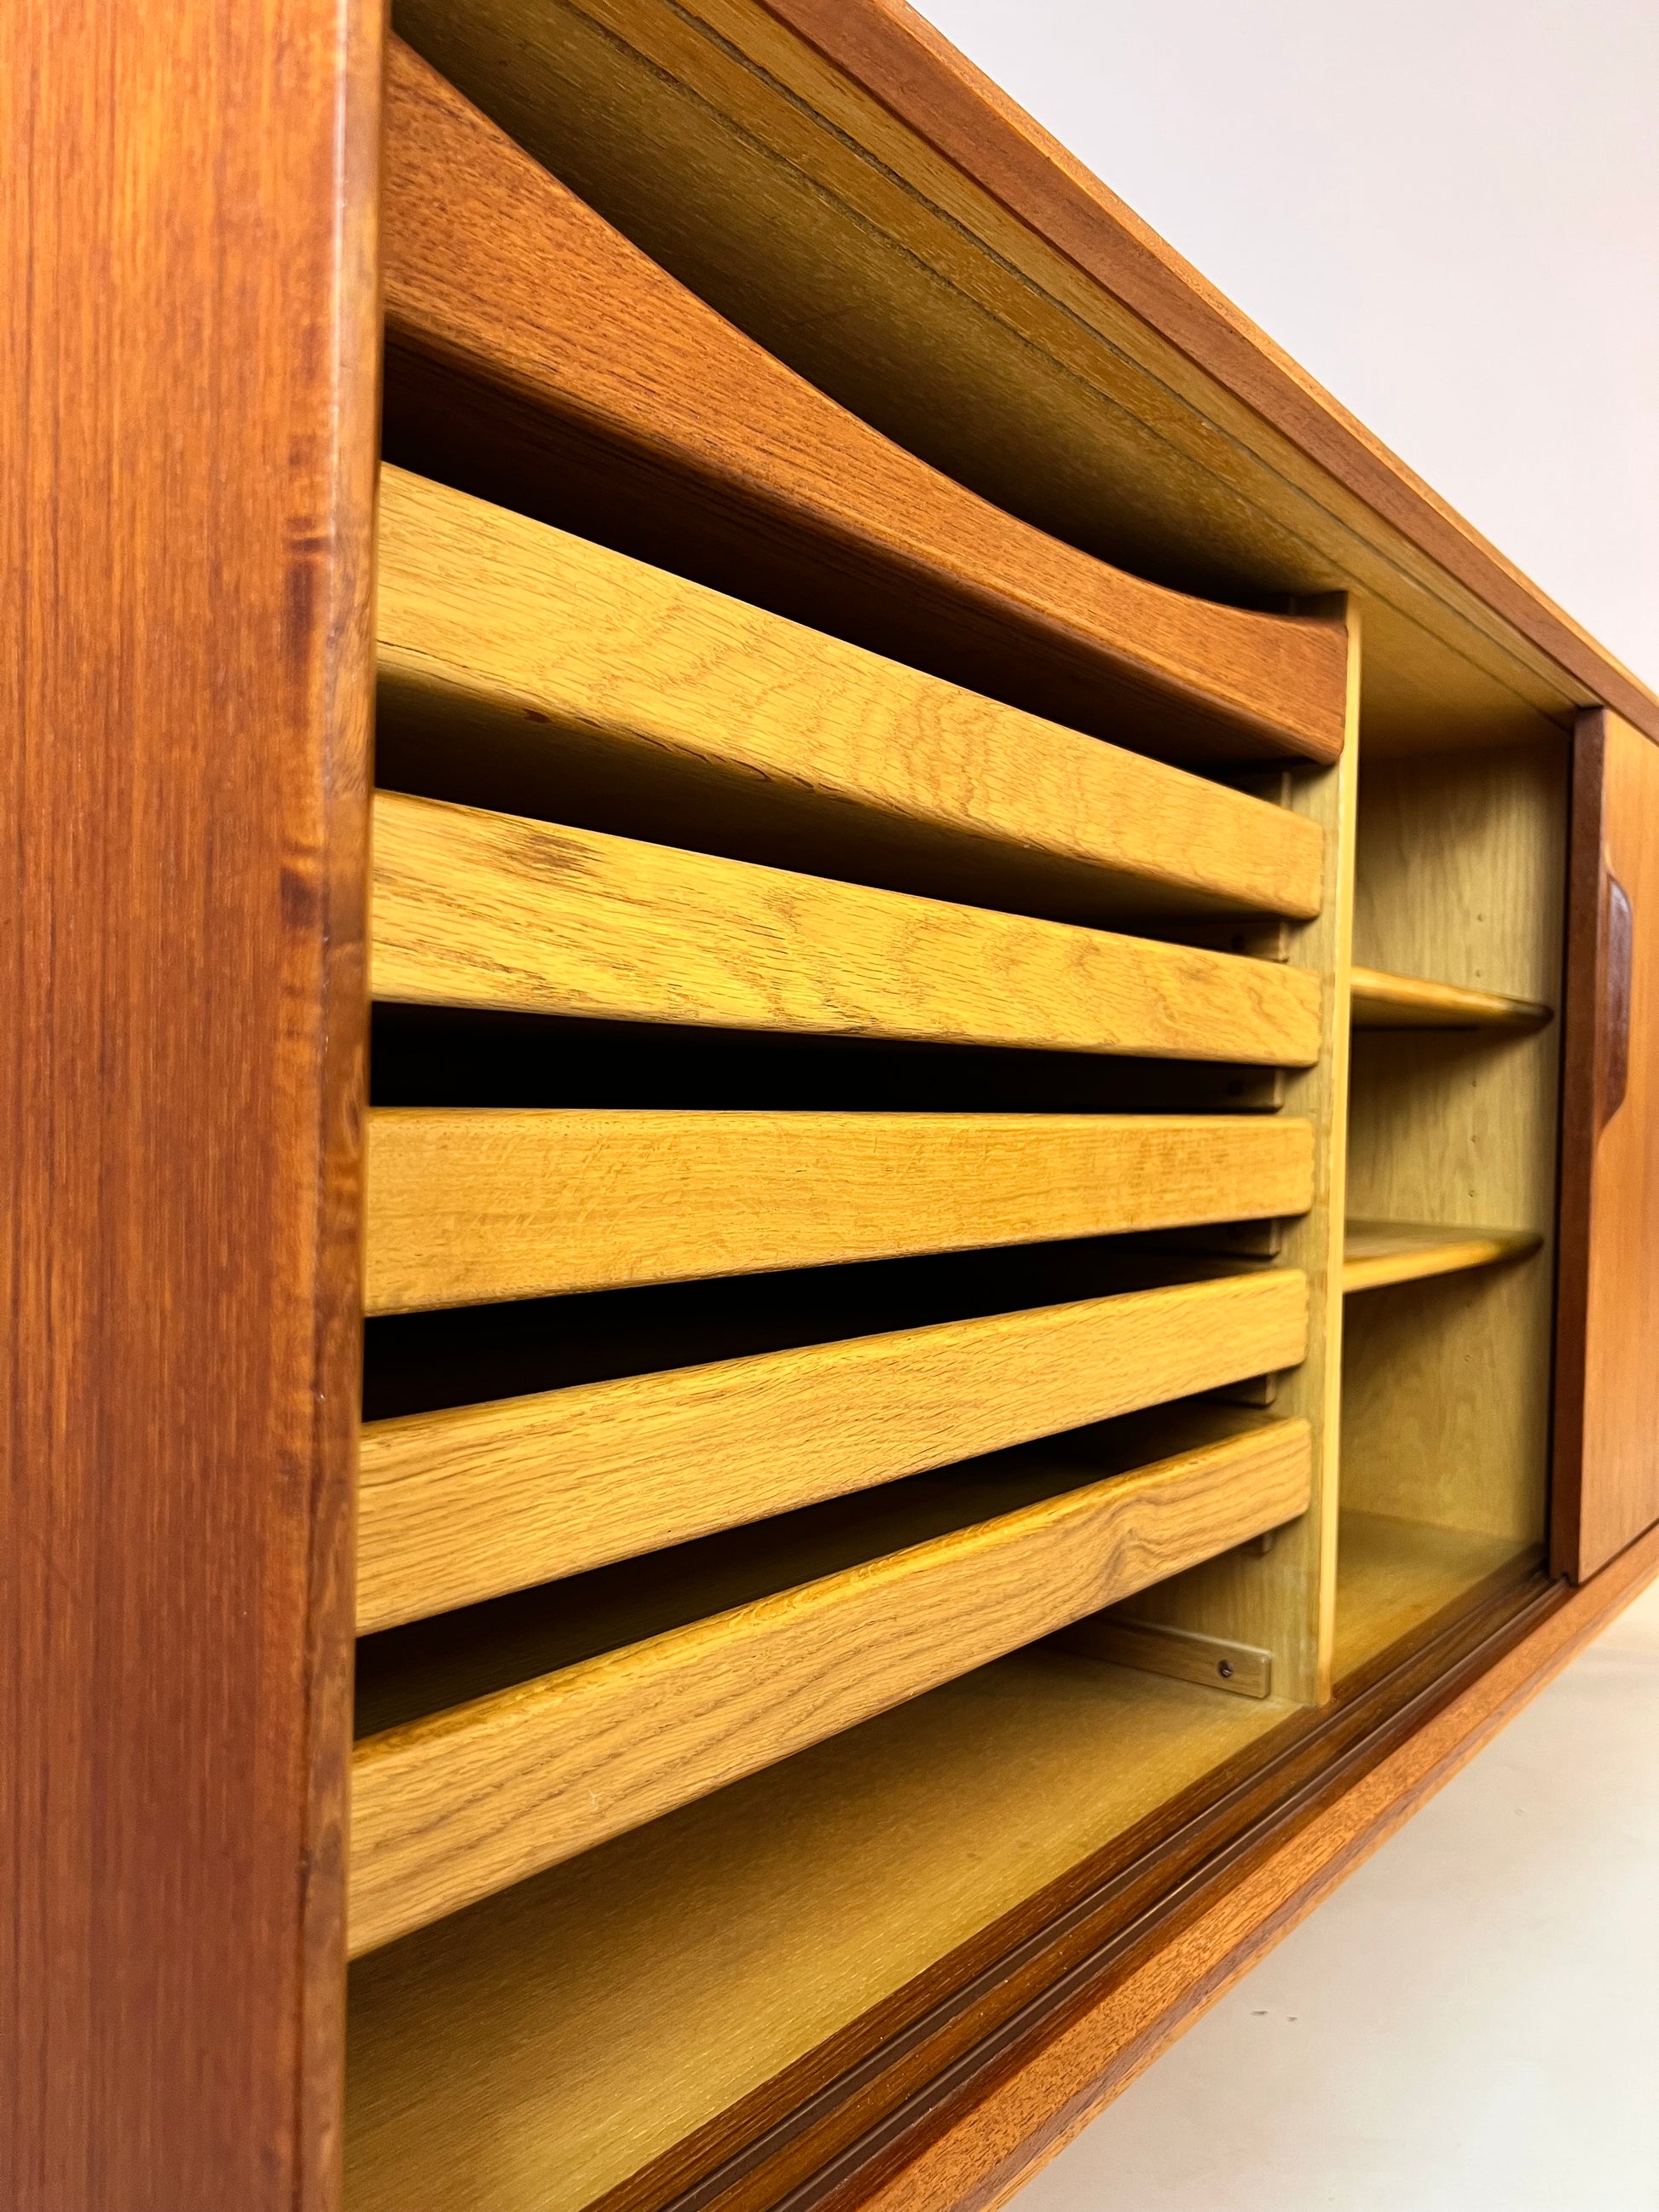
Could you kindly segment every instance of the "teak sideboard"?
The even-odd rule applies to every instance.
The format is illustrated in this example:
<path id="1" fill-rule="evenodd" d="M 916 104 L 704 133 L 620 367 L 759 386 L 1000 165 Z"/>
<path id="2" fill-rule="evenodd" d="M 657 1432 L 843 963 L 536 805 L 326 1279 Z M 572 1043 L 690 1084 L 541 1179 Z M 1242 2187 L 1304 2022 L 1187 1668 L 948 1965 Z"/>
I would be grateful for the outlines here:
<path id="1" fill-rule="evenodd" d="M 9 933 L 6 2092 L 0 2203 L 39 2212 L 988 2212 L 1403 1819 L 1659 1568 L 1659 703 L 897 0 L 404 0 L 112 11 L 74 0 L 10 26 L 7 749 L 18 902 Z"/>

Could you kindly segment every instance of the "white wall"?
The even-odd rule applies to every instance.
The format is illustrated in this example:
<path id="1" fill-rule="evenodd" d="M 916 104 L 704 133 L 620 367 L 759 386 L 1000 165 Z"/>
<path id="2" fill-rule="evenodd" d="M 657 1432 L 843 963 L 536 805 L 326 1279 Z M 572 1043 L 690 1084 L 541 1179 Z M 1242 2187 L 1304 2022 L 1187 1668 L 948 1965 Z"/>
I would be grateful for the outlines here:
<path id="1" fill-rule="evenodd" d="M 1659 688 L 1659 5 L 1646 0 L 921 0 L 922 12 L 1613 652 Z"/>

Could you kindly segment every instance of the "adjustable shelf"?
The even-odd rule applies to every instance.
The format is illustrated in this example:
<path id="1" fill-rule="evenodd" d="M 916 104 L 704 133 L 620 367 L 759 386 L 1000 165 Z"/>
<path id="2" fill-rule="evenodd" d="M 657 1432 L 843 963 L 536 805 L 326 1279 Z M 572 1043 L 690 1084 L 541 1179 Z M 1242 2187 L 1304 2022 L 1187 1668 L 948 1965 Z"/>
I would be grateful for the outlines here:
<path id="1" fill-rule="evenodd" d="M 1308 1290 L 1299 1270 L 1273 1269 L 917 1326 L 861 1333 L 726 1358 L 680 1355 L 680 1364 L 661 1364 L 661 1339 L 643 1340 L 650 1370 L 372 1420 L 363 1429 L 359 1487 L 357 1623 L 362 1635 L 809 1504 L 1296 1364 L 1306 1353 Z"/>
<path id="2" fill-rule="evenodd" d="M 374 805 L 373 991 L 379 1000 L 659 1024 L 1307 1066 L 1319 1055 L 1319 979 L 1288 966 L 954 903 L 424 799 L 381 793 Z"/>
<path id="3" fill-rule="evenodd" d="M 1356 1030 L 1527 1030 L 1541 1027 L 1553 1019 L 1553 1010 L 1543 1003 L 1356 966 L 1352 970 L 1352 1024 Z"/>
<path id="4" fill-rule="evenodd" d="M 1418 1224 L 1350 1220 L 1346 1228 L 1342 1286 L 1346 1294 L 1493 1265 L 1525 1257 L 1540 1248 L 1542 1238 L 1535 1233 L 1477 1228 L 1462 1229 Z"/>

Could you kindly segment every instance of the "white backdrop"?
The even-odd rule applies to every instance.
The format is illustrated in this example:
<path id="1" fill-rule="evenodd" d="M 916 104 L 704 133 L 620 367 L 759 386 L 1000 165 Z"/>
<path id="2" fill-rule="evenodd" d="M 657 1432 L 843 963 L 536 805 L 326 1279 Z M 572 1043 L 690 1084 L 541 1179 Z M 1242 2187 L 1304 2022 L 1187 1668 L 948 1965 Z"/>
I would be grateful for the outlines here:
<path id="1" fill-rule="evenodd" d="M 922 0 L 922 12 L 1614 653 L 1659 688 L 1659 4 L 1645 0 Z"/>

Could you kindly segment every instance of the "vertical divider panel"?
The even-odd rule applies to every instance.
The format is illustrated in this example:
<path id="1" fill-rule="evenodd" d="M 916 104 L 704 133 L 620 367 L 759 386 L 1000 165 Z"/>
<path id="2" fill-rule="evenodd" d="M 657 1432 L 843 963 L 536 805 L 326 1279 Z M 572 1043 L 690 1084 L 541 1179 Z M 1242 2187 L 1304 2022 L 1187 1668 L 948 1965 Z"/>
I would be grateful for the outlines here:
<path id="1" fill-rule="evenodd" d="M 1283 1112 L 1309 1120 L 1315 1137 L 1315 1195 L 1310 1212 L 1286 1222 L 1277 1264 L 1304 1271 L 1310 1295 L 1308 1356 L 1279 1380 L 1270 1418 L 1306 1418 L 1314 1435 L 1314 1495 L 1308 1514 L 1277 1534 L 1266 1552 L 1252 1547 L 1227 1553 L 1128 1601 L 1127 1616 L 1271 1652 L 1273 1694 L 1305 1704 L 1321 1703 L 1330 1692 L 1334 1632 L 1343 1310 L 1341 1284 L 1346 1174 L 1352 952 L 1359 739 L 1359 610 L 1344 594 L 1316 605 L 1344 611 L 1349 643 L 1344 750 L 1334 765 L 1315 770 L 1287 770 L 1288 805 L 1321 823 L 1326 834 L 1323 903 L 1319 916 L 1288 929 L 1288 963 L 1318 975 L 1322 985 L 1320 1058 L 1313 1067 L 1287 1073 Z"/>

